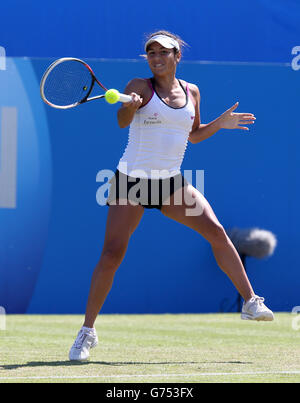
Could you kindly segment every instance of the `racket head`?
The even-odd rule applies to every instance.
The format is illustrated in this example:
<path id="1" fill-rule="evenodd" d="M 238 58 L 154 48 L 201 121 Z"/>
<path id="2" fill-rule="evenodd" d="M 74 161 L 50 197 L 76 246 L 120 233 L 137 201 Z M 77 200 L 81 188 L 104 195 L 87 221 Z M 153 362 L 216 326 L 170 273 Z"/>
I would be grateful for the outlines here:
<path id="1" fill-rule="evenodd" d="M 52 107 L 60 109 L 67 109 L 72 108 L 86 101 L 93 88 L 95 80 L 98 82 L 91 68 L 86 63 L 79 59 L 70 57 L 59 59 L 52 63 L 45 72 L 41 80 L 40 87 L 41 96 L 45 103 Z"/>

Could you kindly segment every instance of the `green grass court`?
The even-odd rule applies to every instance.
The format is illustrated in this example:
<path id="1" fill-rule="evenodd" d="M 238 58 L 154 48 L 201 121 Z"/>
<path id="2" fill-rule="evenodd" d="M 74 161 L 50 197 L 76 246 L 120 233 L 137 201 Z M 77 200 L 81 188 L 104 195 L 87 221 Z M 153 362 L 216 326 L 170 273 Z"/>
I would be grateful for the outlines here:
<path id="1" fill-rule="evenodd" d="M 277 313 L 275 322 L 269 323 L 241 321 L 238 314 L 160 315 L 99 315 L 96 326 L 99 339 L 99 346 L 91 352 L 90 362 L 84 363 L 73 363 L 68 361 L 68 352 L 82 323 L 83 317 L 79 315 L 7 315 L 6 330 L 0 331 L 0 383 L 15 382 L 35 383 L 39 382 L 64 383 L 76 382 L 125 383 L 169 383 L 210 382 L 214 383 L 233 382 L 273 383 L 300 382 L 300 330 L 292 330 L 292 320 L 296 317 L 288 313 Z"/>

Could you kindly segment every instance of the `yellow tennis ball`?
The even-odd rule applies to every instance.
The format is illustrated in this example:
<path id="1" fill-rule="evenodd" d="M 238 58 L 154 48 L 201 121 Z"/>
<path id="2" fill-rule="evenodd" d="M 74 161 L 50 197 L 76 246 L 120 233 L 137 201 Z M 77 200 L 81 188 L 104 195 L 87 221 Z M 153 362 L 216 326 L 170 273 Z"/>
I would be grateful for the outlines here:
<path id="1" fill-rule="evenodd" d="M 105 99 L 109 104 L 113 104 L 119 101 L 120 96 L 118 91 L 114 89 L 109 89 L 111 90 L 106 91 L 105 95 Z"/>

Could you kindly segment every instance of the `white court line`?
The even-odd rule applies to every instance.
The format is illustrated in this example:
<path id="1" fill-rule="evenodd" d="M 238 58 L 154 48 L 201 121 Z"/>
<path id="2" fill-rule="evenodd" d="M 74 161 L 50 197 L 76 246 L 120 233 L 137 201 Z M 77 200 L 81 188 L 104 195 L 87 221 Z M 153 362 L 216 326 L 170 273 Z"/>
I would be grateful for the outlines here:
<path id="1" fill-rule="evenodd" d="M 129 378 L 147 378 L 164 377 L 166 378 L 171 377 L 194 377 L 217 376 L 231 376 L 252 375 L 256 376 L 257 375 L 300 375 L 300 371 L 259 371 L 255 372 L 227 372 L 205 373 L 177 374 L 161 374 L 129 375 L 112 375 L 104 376 L 106 375 L 76 376 L 49 376 L 37 377 L 33 376 L 25 377 L 11 376 L 13 377 L 0 377 L 0 381 L 5 380 L 20 379 L 27 380 L 58 379 L 96 379 Z"/>

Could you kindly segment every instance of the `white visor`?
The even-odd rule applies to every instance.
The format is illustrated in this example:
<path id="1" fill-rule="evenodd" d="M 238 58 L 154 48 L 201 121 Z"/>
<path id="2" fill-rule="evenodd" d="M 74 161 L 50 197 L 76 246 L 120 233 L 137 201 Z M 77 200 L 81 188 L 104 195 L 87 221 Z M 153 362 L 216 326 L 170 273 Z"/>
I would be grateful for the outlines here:
<path id="1" fill-rule="evenodd" d="M 175 48 L 178 52 L 180 49 L 180 47 L 178 41 L 168 36 L 164 35 L 155 35 L 148 40 L 145 45 L 145 52 L 147 52 L 147 49 L 150 44 L 154 42 L 157 42 L 164 47 L 168 49 L 170 49 Z"/>

